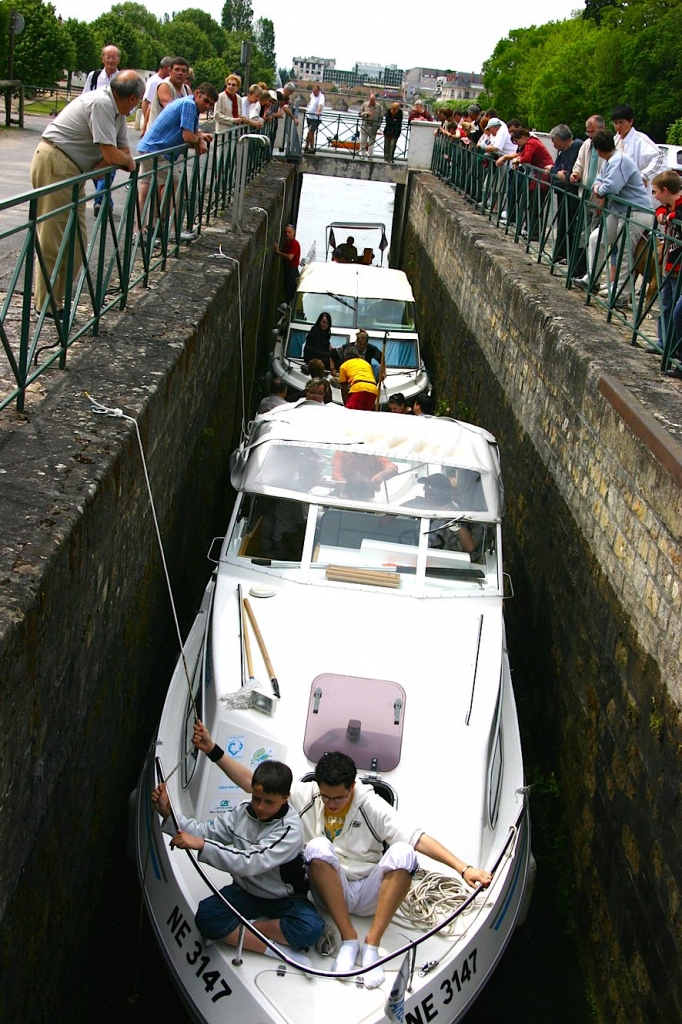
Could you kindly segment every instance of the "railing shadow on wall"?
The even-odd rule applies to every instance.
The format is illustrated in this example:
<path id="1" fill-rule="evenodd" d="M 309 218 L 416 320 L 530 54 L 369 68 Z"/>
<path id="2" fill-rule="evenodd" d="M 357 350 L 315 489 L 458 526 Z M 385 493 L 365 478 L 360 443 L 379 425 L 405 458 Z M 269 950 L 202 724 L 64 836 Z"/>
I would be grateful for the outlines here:
<path id="1" fill-rule="evenodd" d="M 615 204 L 607 198 L 602 207 L 594 201 L 591 191 L 526 165 L 513 170 L 507 162 L 497 167 L 494 157 L 440 134 L 435 140 L 431 171 L 466 198 L 475 209 L 565 283 L 565 288 L 585 291 L 585 303 L 603 309 L 608 322 L 620 322 L 629 332 L 632 345 L 646 347 L 659 353 L 662 372 L 680 364 L 672 357 L 676 346 L 672 310 L 682 294 L 682 251 L 657 223 L 652 208 L 646 210 L 620 200 Z"/>
<path id="2" fill-rule="evenodd" d="M 153 161 L 151 170 L 143 170 L 141 156 L 135 159 L 135 171 L 121 181 L 112 182 L 114 167 L 105 171 L 106 182 L 101 208 L 90 235 L 83 230 L 84 212 L 93 195 L 85 195 L 85 183 L 102 176 L 102 172 L 86 174 L 0 202 L 0 214 L 11 213 L 14 224 L 0 232 L 0 243 L 9 240 L 19 247 L 15 264 L 6 273 L 0 309 L 0 340 L 9 370 L 11 386 L 0 398 L 0 411 L 15 402 L 19 412 L 24 410 L 26 389 L 55 362 L 64 370 L 68 348 L 87 333 L 98 336 L 101 319 L 111 311 L 125 310 L 131 288 L 148 286 L 151 276 L 166 269 L 168 258 L 178 258 L 184 243 L 194 239 L 234 198 L 238 141 L 246 129 L 234 128 L 216 135 L 206 155 L 199 158 L 187 145 L 165 150 L 143 159 Z M 54 216 L 67 220 L 55 263 L 50 269 L 40 244 L 38 227 Z M 270 146 L 248 147 L 246 181 L 250 181 L 270 159 L 276 124 L 267 124 L 262 131 L 270 139 Z M 38 199 L 67 188 L 72 192 L 68 204 L 38 217 Z M 40 310 L 34 310 L 33 290 L 39 273 L 45 281 L 47 296 Z M 59 277 L 65 282 L 63 310 L 56 286 Z M 112 201 L 121 214 L 114 218 Z"/>

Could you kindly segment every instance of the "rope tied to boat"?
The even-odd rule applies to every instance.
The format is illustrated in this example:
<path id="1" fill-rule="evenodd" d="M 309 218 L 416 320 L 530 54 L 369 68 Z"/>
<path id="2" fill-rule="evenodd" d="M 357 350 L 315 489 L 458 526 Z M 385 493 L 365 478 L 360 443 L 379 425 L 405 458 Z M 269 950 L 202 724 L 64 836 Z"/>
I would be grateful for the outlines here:
<path id="1" fill-rule="evenodd" d="M 136 419 L 124 413 L 122 409 L 117 407 L 108 407 L 93 399 L 86 390 L 84 394 L 90 403 L 92 414 L 122 419 L 132 424 L 135 430 L 154 526 L 167 588 L 186 681 L 189 693 L 189 699 L 196 721 L 199 717 L 193 694 L 189 670 L 186 660 L 184 646 L 178 620 L 169 573 L 158 520 L 145 455 L 138 423 Z M 180 763 L 186 759 L 187 753 Z"/>

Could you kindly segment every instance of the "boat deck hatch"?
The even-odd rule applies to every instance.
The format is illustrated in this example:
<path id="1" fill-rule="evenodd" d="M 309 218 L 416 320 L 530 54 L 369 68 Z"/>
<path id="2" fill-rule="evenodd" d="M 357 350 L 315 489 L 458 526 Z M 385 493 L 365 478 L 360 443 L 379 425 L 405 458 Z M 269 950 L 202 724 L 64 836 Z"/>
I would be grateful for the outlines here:
<path id="1" fill-rule="evenodd" d="M 360 769 L 382 772 L 388 772 L 396 768 L 400 760 L 405 708 L 405 690 L 398 684 L 391 681 L 332 674 L 323 674 L 316 677 L 311 687 L 304 743 L 305 754 L 315 764 L 325 752 L 340 751 L 351 757 Z"/>

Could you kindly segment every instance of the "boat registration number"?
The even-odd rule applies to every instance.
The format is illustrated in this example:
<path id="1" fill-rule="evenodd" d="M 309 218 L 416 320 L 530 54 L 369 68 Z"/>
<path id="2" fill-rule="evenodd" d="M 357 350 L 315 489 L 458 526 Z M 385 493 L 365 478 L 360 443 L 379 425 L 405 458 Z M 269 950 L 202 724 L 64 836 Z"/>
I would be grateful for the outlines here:
<path id="1" fill-rule="evenodd" d="M 462 992 L 463 988 L 471 981 L 476 972 L 477 949 L 475 947 L 453 970 L 450 976 L 441 982 L 440 987 L 442 995 L 440 999 L 441 1006 L 445 1007 L 450 1004 L 457 993 Z M 439 1015 L 439 1010 L 435 1003 L 438 997 L 431 991 L 429 994 L 421 998 L 419 1003 L 408 1010 L 406 1007 L 404 1020 L 406 1024 L 428 1024 Z"/>
<path id="2" fill-rule="evenodd" d="M 231 995 L 232 990 L 219 971 L 211 968 L 211 957 L 204 952 L 203 944 L 195 939 L 191 950 L 186 951 L 185 958 L 187 963 L 204 985 L 206 991 L 211 997 L 211 1002 L 215 1003 L 221 999 Z M 187 940 L 191 941 L 192 926 L 184 917 L 179 908 L 175 906 L 168 919 L 167 923 L 176 942 L 180 948 L 184 948 Z"/>

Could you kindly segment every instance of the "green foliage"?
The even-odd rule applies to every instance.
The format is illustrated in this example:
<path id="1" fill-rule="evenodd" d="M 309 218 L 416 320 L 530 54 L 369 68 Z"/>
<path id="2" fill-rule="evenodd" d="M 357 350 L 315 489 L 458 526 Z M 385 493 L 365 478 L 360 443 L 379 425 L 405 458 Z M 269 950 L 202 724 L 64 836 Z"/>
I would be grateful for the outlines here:
<path id="1" fill-rule="evenodd" d="M 222 8 L 221 21 L 222 27 L 229 32 L 237 32 L 246 33 L 249 37 L 253 30 L 253 11 L 251 0 L 227 0 Z"/>
<path id="2" fill-rule="evenodd" d="M 7 73 L 9 25 L 12 7 L 11 0 L 0 0 L 0 77 L 7 78 Z"/>
<path id="3" fill-rule="evenodd" d="M 153 39 L 160 39 L 161 29 L 161 22 L 142 4 L 126 0 L 128 1 L 111 5 L 109 13 L 123 20 L 136 30 Z"/>
<path id="4" fill-rule="evenodd" d="M 245 70 L 240 59 L 242 42 L 246 37 L 245 33 L 230 32 L 224 57 L 232 72 L 237 72 L 243 79 Z M 250 79 L 251 83 L 263 81 L 271 85 L 274 77 L 274 69 L 268 65 L 263 55 L 257 46 L 253 45 L 251 51 L 251 60 Z"/>
<path id="5" fill-rule="evenodd" d="M 207 35 L 192 22 L 176 18 L 163 28 L 163 35 L 164 49 L 171 55 L 184 57 L 192 65 L 199 61 L 216 57 L 216 51 Z"/>
<path id="6" fill-rule="evenodd" d="M 666 143 L 676 145 L 682 145 L 682 117 L 670 124 L 666 134 Z"/>
<path id="7" fill-rule="evenodd" d="M 605 10 L 615 7 L 622 7 L 620 0 L 585 0 L 585 9 L 581 17 L 586 20 L 593 20 L 596 24 L 600 24 Z"/>
<path id="8" fill-rule="evenodd" d="M 100 50 L 107 45 L 116 45 L 121 52 L 120 68 L 153 68 L 157 66 L 159 57 L 154 53 L 152 46 L 153 40 L 143 34 L 121 14 L 109 12 L 102 15 L 90 24 Z"/>
<path id="9" fill-rule="evenodd" d="M 21 79 L 26 85 L 43 86 L 50 86 L 59 81 L 75 57 L 74 50 L 70 35 L 64 26 L 57 19 L 54 6 L 41 0 L 15 0 L 11 7 L 23 15 L 25 20 L 25 29 L 15 40 L 14 63 L 14 77 Z"/>
<path id="10" fill-rule="evenodd" d="M 227 42 L 226 32 L 217 21 L 204 11 L 198 8 L 188 8 L 174 15 L 173 24 L 181 22 L 190 22 L 206 35 L 214 49 L 215 54 L 223 55 Z"/>
<path id="11" fill-rule="evenodd" d="M 225 89 L 225 79 L 232 71 L 223 58 L 216 57 L 197 61 L 194 66 L 195 76 L 195 85 L 197 86 L 207 82 L 211 84 L 219 91 Z"/>
<path id="12" fill-rule="evenodd" d="M 282 85 L 294 79 L 294 73 L 293 68 L 280 67 L 278 70 L 278 74 Z M 324 83 L 325 88 L 328 83 Z"/>
<path id="13" fill-rule="evenodd" d="M 667 126 L 677 117 L 682 86 L 682 4 L 668 0 L 628 0 L 627 5 L 596 0 L 589 15 L 513 31 L 498 43 L 483 69 L 486 92 L 502 117 L 517 116 L 526 124 L 539 130 L 548 130 L 556 123 L 568 123 L 575 132 L 584 133 L 584 120 L 591 114 L 600 112 L 608 121 L 611 109 L 618 103 L 628 102 L 635 109 L 636 126 L 658 140 L 663 139 Z"/>
<path id="14" fill-rule="evenodd" d="M 264 18 L 259 18 L 255 25 L 255 40 L 260 51 L 269 68 L 271 68 L 273 75 L 276 68 L 276 53 L 274 24 L 270 19 Z"/>
<path id="15" fill-rule="evenodd" d="M 70 19 L 63 25 L 71 40 L 74 57 L 68 71 L 84 73 L 97 67 L 100 61 L 100 53 L 101 49 L 98 45 L 90 25 L 75 19 Z"/>

